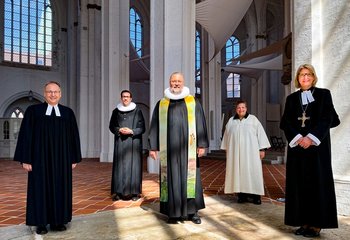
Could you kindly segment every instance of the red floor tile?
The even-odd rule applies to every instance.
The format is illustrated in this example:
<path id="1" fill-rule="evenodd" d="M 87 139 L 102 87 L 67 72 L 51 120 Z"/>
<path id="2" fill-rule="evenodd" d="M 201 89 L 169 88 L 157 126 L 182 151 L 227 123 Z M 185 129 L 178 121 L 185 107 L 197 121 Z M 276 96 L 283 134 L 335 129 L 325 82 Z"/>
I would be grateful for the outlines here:
<path id="1" fill-rule="evenodd" d="M 104 163 L 98 162 L 98 159 L 85 159 L 74 169 L 73 176 L 73 215 L 79 215 L 130 207 L 135 207 L 149 203 L 159 202 L 159 183 L 157 174 L 150 174 L 144 171 L 143 178 L 143 187 L 142 198 L 137 201 L 124 201 L 112 202 L 110 195 L 110 187 L 112 163 Z M 21 224 L 25 224 L 26 192 L 27 174 L 18 163 L 9 160 L 0 159 L 0 227 Z M 225 175 L 225 166 L 226 162 L 223 160 L 201 159 L 201 170 L 202 182 L 205 196 L 209 196 L 223 194 Z M 284 204 L 275 200 L 284 197 L 285 173 L 285 165 L 263 165 L 263 170 L 265 185 L 265 195 L 262 200 L 265 202 L 271 202 L 275 204 Z M 146 165 L 143 169 L 147 169 Z"/>

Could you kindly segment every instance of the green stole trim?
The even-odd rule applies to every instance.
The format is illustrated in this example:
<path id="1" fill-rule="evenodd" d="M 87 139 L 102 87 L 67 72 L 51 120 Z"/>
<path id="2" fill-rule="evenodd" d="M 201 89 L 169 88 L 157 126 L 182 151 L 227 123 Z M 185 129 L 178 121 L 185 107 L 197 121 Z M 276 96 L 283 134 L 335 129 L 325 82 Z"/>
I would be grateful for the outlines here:
<path id="1" fill-rule="evenodd" d="M 184 98 L 186 104 L 188 119 L 188 161 L 187 184 L 187 198 L 195 198 L 196 169 L 196 132 L 195 109 L 195 100 L 193 96 L 190 95 Z M 160 101 L 159 108 L 159 138 L 160 148 L 159 152 L 161 169 L 160 167 L 160 192 L 160 202 L 168 202 L 167 170 L 167 117 L 168 109 L 170 101 L 168 98 L 164 98 Z"/>

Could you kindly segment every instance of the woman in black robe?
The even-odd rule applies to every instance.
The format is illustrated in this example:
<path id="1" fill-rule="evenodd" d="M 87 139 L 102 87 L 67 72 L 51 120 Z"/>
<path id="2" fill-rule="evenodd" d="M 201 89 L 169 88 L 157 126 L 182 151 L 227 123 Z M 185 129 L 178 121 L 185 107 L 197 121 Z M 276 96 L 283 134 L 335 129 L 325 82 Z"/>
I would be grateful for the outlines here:
<path id="1" fill-rule="evenodd" d="M 331 162 L 331 149 L 330 128 L 335 127 L 340 124 L 339 118 L 333 106 L 331 94 L 329 90 L 315 87 L 317 81 L 317 77 L 313 65 L 305 64 L 298 68 L 294 81 L 296 88 L 300 88 L 300 90 L 289 95 L 286 100 L 285 109 L 281 121 L 280 127 L 284 132 L 289 143 L 287 155 L 286 178 L 285 224 L 299 227 L 295 232 L 296 235 L 302 235 L 306 237 L 314 237 L 319 236 L 321 228 L 338 228 L 337 218 L 336 201 Z"/>

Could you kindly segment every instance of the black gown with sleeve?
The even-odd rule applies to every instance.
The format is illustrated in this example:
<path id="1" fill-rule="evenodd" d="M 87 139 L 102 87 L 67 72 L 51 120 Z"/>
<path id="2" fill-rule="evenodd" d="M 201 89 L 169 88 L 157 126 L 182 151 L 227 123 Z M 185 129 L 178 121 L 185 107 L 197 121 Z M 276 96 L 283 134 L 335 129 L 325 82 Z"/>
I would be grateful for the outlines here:
<path id="1" fill-rule="evenodd" d="M 316 88 L 312 88 L 311 91 L 315 101 L 303 106 L 301 104 L 301 91 L 295 92 L 288 96 L 286 100 L 285 109 L 281 120 L 280 127 L 284 132 L 288 142 L 292 141 L 294 137 L 298 134 L 305 136 L 310 133 L 319 139 L 321 143 L 317 146 L 313 145 L 306 149 L 298 146 L 292 148 L 288 146 L 287 154 L 286 173 L 286 181 L 285 224 L 293 226 L 301 226 L 307 224 L 315 227 L 324 228 L 334 228 L 338 227 L 337 218 L 336 201 L 331 160 L 331 147 L 330 128 L 334 127 L 340 124 L 338 116 L 334 108 L 330 91 L 326 89 Z M 306 113 L 306 117 L 311 117 L 305 123 L 305 127 L 301 127 L 301 120 L 298 120 L 302 115 L 304 109 Z"/>
<path id="2" fill-rule="evenodd" d="M 131 194 L 136 195 L 141 194 L 142 190 L 142 150 L 142 135 L 145 131 L 145 125 L 144 118 L 140 109 L 136 107 L 136 108 L 130 111 L 126 111 L 124 112 L 117 109 L 117 108 L 113 110 L 109 126 L 110 131 L 114 134 L 114 149 L 113 162 L 111 186 L 111 194 L 116 194 L 126 196 Z M 118 130 L 123 127 L 127 127 L 133 130 L 133 135 L 121 135 Z"/>
<path id="3" fill-rule="evenodd" d="M 168 202 L 160 202 L 160 212 L 171 218 L 182 217 L 186 217 L 205 207 L 200 174 L 200 163 L 197 156 L 196 181 L 196 194 L 195 198 L 187 198 L 187 190 L 188 138 L 188 132 L 187 109 L 184 99 L 180 99 L 178 100 L 171 100 L 168 108 L 167 147 L 167 169 L 168 191 Z M 206 124 L 204 114 L 200 103 L 196 100 L 195 116 L 196 120 L 197 147 L 207 148 L 209 144 L 207 136 Z M 159 102 L 158 102 L 153 112 L 153 113 L 149 135 L 150 150 L 159 151 Z"/>
<path id="4" fill-rule="evenodd" d="M 74 113 L 71 109 L 62 105 L 58 105 L 61 116 L 49 116 L 45 115 L 48 104 L 44 103 L 28 107 L 22 121 L 14 157 L 15 161 L 32 165 L 32 171 L 28 173 L 27 201 L 26 216 L 26 224 L 33 226 L 52 224 L 65 224 L 71 221 L 72 217 L 72 164 L 77 163 L 81 161 L 81 153 L 79 133 Z"/>

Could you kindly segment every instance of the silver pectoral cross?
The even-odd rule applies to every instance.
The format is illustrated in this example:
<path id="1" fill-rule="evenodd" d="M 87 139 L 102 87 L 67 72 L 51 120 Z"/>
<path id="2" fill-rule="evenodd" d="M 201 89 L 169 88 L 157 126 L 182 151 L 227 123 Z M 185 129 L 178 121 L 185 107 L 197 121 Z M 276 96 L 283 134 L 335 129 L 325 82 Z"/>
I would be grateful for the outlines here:
<path id="1" fill-rule="evenodd" d="M 302 117 L 297 117 L 299 118 L 297 119 L 302 121 L 302 123 L 301 127 L 305 127 L 305 122 L 306 120 L 310 120 L 310 117 L 306 117 L 306 113 L 304 111 L 302 114 Z"/>

